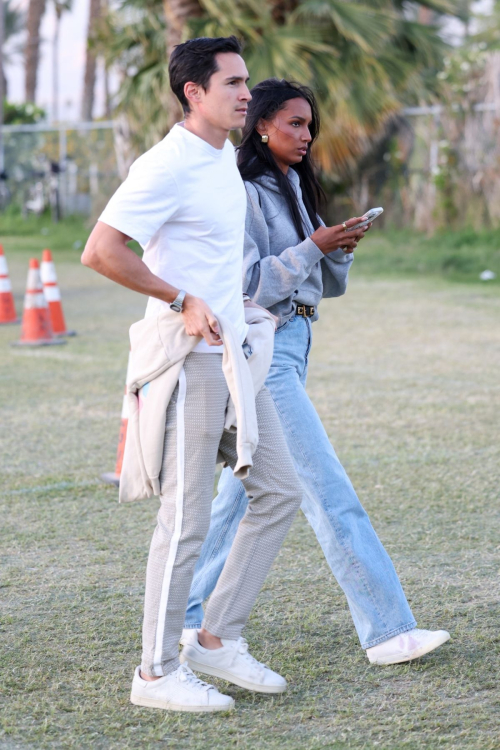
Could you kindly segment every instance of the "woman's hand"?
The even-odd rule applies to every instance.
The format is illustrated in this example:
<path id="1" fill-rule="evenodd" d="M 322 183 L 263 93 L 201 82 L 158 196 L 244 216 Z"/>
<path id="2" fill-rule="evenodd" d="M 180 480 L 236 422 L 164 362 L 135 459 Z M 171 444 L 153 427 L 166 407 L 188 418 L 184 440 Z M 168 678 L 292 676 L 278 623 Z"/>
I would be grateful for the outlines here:
<path id="1" fill-rule="evenodd" d="M 351 253 L 357 246 L 358 241 L 363 238 L 367 230 L 371 227 L 371 223 L 354 231 L 349 231 L 349 227 L 352 227 L 367 219 L 364 217 L 356 217 L 346 221 L 347 230 L 345 230 L 342 224 L 331 227 L 319 227 L 311 236 L 312 240 L 325 255 L 341 247 L 345 253 Z"/>
<path id="2" fill-rule="evenodd" d="M 187 335 L 193 336 L 202 336 L 209 346 L 219 346 L 223 343 L 219 334 L 219 328 L 217 320 L 214 314 L 208 305 L 201 299 L 187 293 L 183 305 L 182 314 Z"/>

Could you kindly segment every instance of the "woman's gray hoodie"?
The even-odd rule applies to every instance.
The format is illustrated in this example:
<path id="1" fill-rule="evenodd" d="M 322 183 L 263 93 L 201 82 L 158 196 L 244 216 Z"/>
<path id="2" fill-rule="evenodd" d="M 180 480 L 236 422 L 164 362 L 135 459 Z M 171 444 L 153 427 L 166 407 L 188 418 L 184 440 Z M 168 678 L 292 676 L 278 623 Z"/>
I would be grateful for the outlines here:
<path id="1" fill-rule="evenodd" d="M 253 300 L 279 317 L 279 325 L 286 323 L 295 313 L 296 306 L 300 303 L 316 307 L 312 320 L 318 319 L 317 306 L 323 297 L 334 297 L 343 295 L 346 289 L 348 272 L 353 259 L 353 254 L 345 254 L 340 248 L 325 256 L 310 237 L 314 231 L 303 202 L 299 177 L 295 170 L 290 168 L 287 175 L 296 192 L 304 223 L 306 239 L 301 242 L 294 225 L 285 198 L 281 195 L 274 177 L 265 175 L 260 177 L 258 182 L 245 182 L 247 194 L 247 206 L 244 257 L 243 289 Z"/>

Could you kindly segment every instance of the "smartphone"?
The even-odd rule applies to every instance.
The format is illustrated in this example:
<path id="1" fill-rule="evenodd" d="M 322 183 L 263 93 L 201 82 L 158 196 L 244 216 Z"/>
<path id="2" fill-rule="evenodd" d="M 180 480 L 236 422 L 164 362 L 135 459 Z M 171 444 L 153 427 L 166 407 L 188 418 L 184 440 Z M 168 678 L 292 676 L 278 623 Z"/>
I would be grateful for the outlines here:
<path id="1" fill-rule="evenodd" d="M 364 213 L 366 220 L 352 227 L 349 227 L 347 231 L 351 232 L 366 226 L 369 223 L 374 221 L 377 217 L 383 213 L 384 209 L 381 207 L 375 207 Z"/>

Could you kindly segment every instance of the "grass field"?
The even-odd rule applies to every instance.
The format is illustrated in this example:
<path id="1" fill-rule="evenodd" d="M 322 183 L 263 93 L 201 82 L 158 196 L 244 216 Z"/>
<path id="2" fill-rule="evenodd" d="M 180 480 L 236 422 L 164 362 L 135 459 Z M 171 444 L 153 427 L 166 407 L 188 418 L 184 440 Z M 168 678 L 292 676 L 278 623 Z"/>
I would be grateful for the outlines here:
<path id="1" fill-rule="evenodd" d="M 491 270 L 497 275 L 495 280 L 488 282 L 489 286 L 500 285 L 500 229 L 476 231 L 469 229 L 453 232 L 439 232 L 430 237 L 410 230 L 387 229 L 382 232 L 375 222 L 370 233 L 356 250 L 356 272 L 365 275 L 381 277 L 434 277 L 455 281 L 476 283 L 482 270 Z M 39 218 L 31 217 L 27 222 L 14 212 L 0 217 L 0 242 L 8 238 L 12 247 L 26 253 L 47 246 L 70 259 L 79 254 L 89 232 L 88 222 L 78 218 L 69 218 L 57 225 L 51 224 L 50 217 L 44 216 Z"/>
<path id="2" fill-rule="evenodd" d="M 438 278 L 371 275 L 362 261 L 353 269 L 347 296 L 323 303 L 315 332 L 309 391 L 370 516 L 395 563 L 420 627 L 447 627 L 453 639 L 441 649 L 415 663 L 383 668 L 371 666 L 359 646 L 345 602 L 302 515 L 297 518 L 254 610 L 246 635 L 255 654 L 287 677 L 291 689 L 275 699 L 219 684 L 238 701 L 232 716 L 175 715 L 133 707 L 128 701 L 132 672 L 139 659 L 143 585 L 149 540 L 155 522 L 156 500 L 119 507 L 115 489 L 97 481 L 101 472 L 113 470 L 128 349 L 127 328 L 144 310 L 144 300 L 80 267 L 72 241 L 86 238 L 76 225 L 70 240 L 61 228 L 52 236 L 1 235 L 20 307 L 29 253 L 53 245 L 67 321 L 80 335 L 65 346 L 21 351 L 7 345 L 20 334 L 17 326 L 0 327 L 2 497 L 1 502 L 1 576 L 0 747 L 5 749 L 72 748 L 273 749 L 496 750 L 500 747 L 500 617 L 500 520 L 498 483 L 500 382 L 500 303 L 497 284 L 453 284 Z"/>

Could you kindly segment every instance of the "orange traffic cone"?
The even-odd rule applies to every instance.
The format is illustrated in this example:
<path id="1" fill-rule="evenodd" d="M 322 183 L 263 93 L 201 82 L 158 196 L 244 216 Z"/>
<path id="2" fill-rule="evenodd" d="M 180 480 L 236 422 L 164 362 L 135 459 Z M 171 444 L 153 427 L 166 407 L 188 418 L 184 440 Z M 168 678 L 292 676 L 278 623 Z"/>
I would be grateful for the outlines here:
<path id="1" fill-rule="evenodd" d="M 56 273 L 50 249 L 43 250 L 41 268 L 41 278 L 43 285 L 44 293 L 48 304 L 53 332 L 55 336 L 74 336 L 77 332 L 67 330 L 62 307 L 60 291 L 58 286 Z"/>
<path id="2" fill-rule="evenodd" d="M 122 405 L 121 421 L 115 470 L 114 472 L 108 472 L 101 475 L 102 481 L 119 487 L 119 481 L 122 468 L 127 431 L 128 426 L 129 412 L 127 392 L 127 388 L 126 384 L 128 380 L 130 364 L 130 353 L 127 368 L 127 374 Z"/>
<path id="3" fill-rule="evenodd" d="M 17 323 L 20 319 L 17 317 L 13 298 L 11 282 L 9 277 L 7 264 L 2 245 L 0 245 L 0 324 L 6 324 Z"/>
<path id="4" fill-rule="evenodd" d="M 22 323 L 21 340 L 12 344 L 18 346 L 34 346 L 60 344 L 66 344 L 64 340 L 54 338 L 51 325 L 49 312 L 43 290 L 39 269 L 39 263 L 37 259 L 30 259 Z"/>

